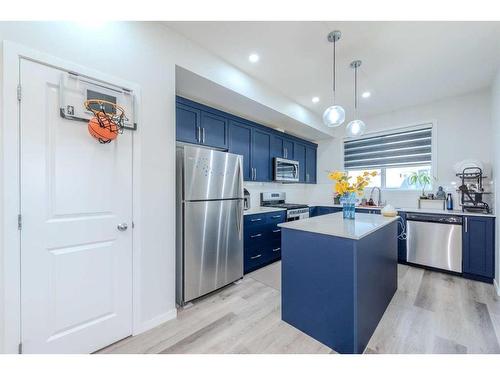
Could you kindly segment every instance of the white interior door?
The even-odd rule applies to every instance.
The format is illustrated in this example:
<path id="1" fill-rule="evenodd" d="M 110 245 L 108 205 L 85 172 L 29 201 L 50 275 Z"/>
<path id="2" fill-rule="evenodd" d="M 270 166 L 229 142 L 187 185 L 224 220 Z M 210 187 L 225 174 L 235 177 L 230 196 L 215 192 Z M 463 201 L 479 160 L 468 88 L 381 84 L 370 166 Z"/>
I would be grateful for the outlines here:
<path id="1" fill-rule="evenodd" d="M 126 131 L 110 144 L 100 144 L 88 134 L 87 123 L 63 119 L 59 114 L 59 102 L 61 70 L 23 59 L 20 68 L 22 95 L 20 115 L 21 141 L 21 207 L 22 219 L 21 242 L 21 304 L 23 353 L 89 353 L 130 335 L 132 328 L 132 132 Z M 129 229 L 121 232 L 116 226 L 125 222 Z"/>

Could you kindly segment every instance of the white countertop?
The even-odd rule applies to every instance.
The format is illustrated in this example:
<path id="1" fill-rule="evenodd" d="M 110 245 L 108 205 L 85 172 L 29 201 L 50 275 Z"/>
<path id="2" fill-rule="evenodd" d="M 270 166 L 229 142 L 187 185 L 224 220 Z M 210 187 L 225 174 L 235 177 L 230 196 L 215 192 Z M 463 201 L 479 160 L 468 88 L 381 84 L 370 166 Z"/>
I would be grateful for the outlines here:
<path id="1" fill-rule="evenodd" d="M 355 220 L 347 219 L 343 219 L 343 213 L 339 212 L 330 214 L 278 224 L 278 226 L 283 228 L 310 232 L 327 235 L 351 239 L 358 240 L 397 220 L 399 216 L 387 218 L 381 215 L 377 215 L 361 213 L 355 213 Z"/>
<path id="2" fill-rule="evenodd" d="M 395 207 L 397 211 L 420 213 L 439 214 L 448 215 L 471 216 L 475 216 L 496 217 L 492 214 L 469 212 L 463 212 L 460 210 L 445 210 L 425 208 L 421 208 Z M 318 206 L 331 207 L 335 207 L 342 208 L 342 204 L 326 203 L 315 203 L 313 204 L 309 204 L 309 207 Z M 357 209 L 376 210 L 382 208 L 378 207 L 356 206 Z"/>
<path id="3" fill-rule="evenodd" d="M 244 215 L 249 215 L 266 213 L 280 211 L 285 211 L 287 210 L 283 208 L 263 207 L 257 206 L 259 207 L 254 207 L 244 211 Z"/>

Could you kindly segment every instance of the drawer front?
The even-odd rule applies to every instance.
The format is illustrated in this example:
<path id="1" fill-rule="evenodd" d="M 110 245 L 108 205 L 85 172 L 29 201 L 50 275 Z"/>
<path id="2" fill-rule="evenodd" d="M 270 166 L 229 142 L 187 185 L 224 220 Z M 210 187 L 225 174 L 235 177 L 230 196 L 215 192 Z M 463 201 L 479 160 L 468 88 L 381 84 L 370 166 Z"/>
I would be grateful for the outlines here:
<path id="1" fill-rule="evenodd" d="M 247 273 L 252 271 L 262 266 L 270 261 L 270 256 L 269 252 L 265 248 L 261 246 L 262 247 L 257 247 L 253 249 L 245 249 L 244 264 L 244 272 Z"/>
<path id="2" fill-rule="evenodd" d="M 244 247 L 247 248 L 263 247 L 269 239 L 270 234 L 269 231 L 270 227 L 266 224 L 259 225 L 247 226 L 244 229 Z"/>
<path id="3" fill-rule="evenodd" d="M 285 221 L 286 211 L 277 211 L 279 212 L 274 212 L 267 214 L 267 223 L 272 224 L 276 224 L 281 223 Z"/>
<path id="4" fill-rule="evenodd" d="M 274 260 L 277 259 L 281 258 L 281 239 L 277 239 L 279 240 L 275 240 L 270 243 L 271 246 L 267 249 L 270 258 Z"/>
<path id="5" fill-rule="evenodd" d="M 266 214 L 255 214 L 253 215 L 248 215 L 244 216 L 244 222 L 245 228 L 248 227 L 256 225 L 265 224 L 267 220 L 267 218 Z"/>
<path id="6" fill-rule="evenodd" d="M 269 239 L 272 240 L 281 240 L 281 228 L 276 225 L 270 225 L 269 228 L 270 232 L 269 235 Z"/>

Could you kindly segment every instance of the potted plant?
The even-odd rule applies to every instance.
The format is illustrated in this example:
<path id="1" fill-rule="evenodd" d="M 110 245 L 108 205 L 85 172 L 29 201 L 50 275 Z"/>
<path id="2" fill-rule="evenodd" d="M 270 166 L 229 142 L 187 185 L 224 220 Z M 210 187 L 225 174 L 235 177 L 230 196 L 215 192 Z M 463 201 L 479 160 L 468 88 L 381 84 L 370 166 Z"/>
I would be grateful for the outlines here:
<path id="1" fill-rule="evenodd" d="M 432 183 L 432 178 L 428 171 L 424 170 L 425 171 L 412 172 L 410 176 L 408 178 L 408 183 L 411 185 L 420 186 L 422 190 L 421 192 L 421 196 L 422 200 L 427 198 L 425 191 L 426 187 Z"/>
<path id="2" fill-rule="evenodd" d="M 377 176 L 377 172 L 369 172 L 365 171 L 362 175 L 356 177 L 356 181 L 351 182 L 350 180 L 352 176 L 348 176 L 346 172 L 336 171 L 328 173 L 329 179 L 335 181 L 334 189 L 337 195 L 340 196 L 340 201 L 343 207 L 343 219 L 354 219 L 355 213 L 356 194 L 362 195 L 365 187 L 369 184 L 371 177 Z"/>

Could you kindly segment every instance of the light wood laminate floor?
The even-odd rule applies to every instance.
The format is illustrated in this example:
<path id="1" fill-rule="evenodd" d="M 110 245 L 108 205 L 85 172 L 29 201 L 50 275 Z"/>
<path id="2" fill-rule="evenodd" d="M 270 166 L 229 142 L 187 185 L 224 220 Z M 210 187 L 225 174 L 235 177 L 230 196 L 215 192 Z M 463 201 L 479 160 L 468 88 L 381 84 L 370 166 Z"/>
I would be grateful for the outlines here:
<path id="1" fill-rule="evenodd" d="M 321 353 L 333 353 L 329 348 L 284 322 L 280 319 L 280 261 L 246 276 L 241 281 L 199 300 L 190 308 L 179 310 L 177 318 L 140 335 L 127 338 L 104 349 L 99 353 Z M 491 285 L 408 266 L 398 265 L 398 289 L 369 343 L 364 353 L 500 353 L 500 299 Z"/>

